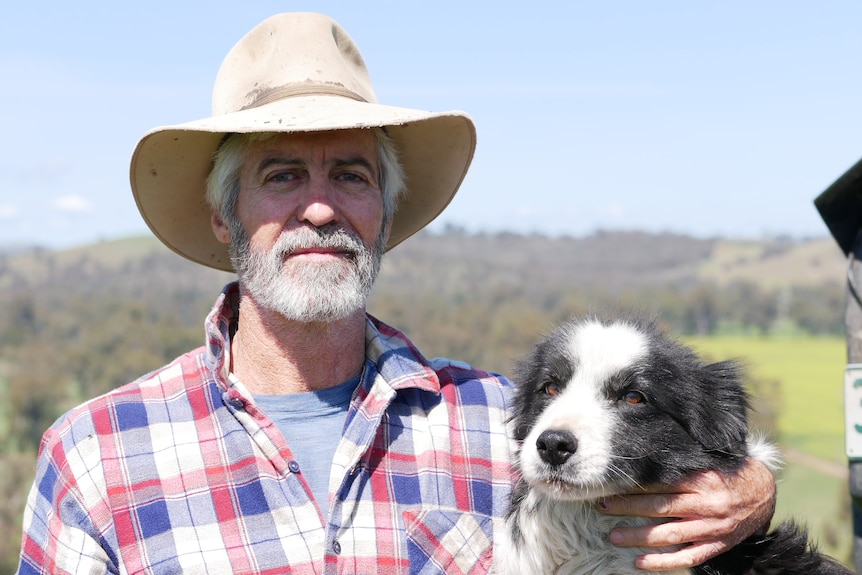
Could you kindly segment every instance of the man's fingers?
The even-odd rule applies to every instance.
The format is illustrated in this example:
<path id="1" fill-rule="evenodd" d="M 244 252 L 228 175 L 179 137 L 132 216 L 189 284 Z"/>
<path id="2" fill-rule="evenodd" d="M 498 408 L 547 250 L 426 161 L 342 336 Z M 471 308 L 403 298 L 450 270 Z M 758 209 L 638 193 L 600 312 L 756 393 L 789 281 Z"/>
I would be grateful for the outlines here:
<path id="1" fill-rule="evenodd" d="M 714 534 L 721 529 L 705 521 L 692 521 L 675 520 L 660 524 L 648 526 L 619 528 L 612 531 L 609 536 L 611 543 L 624 547 L 657 547 L 656 552 L 641 556 L 636 562 L 637 567 L 648 570 L 686 569 L 700 564 L 728 549 L 727 545 L 714 539 Z"/>
<path id="2" fill-rule="evenodd" d="M 718 555 L 726 550 L 714 543 L 698 543 L 686 546 L 675 552 L 665 553 L 659 553 L 643 555 L 636 559 L 635 564 L 638 568 L 650 571 L 663 571 L 692 568 L 703 563 L 709 559 Z"/>
<path id="3" fill-rule="evenodd" d="M 636 527 L 618 528 L 611 531 L 609 535 L 610 542 L 615 545 L 625 547 L 640 547 L 671 546 L 680 545 L 688 542 L 686 531 L 681 527 L 682 523 L 675 521 L 662 524 L 643 527 Z"/>
<path id="4" fill-rule="evenodd" d="M 727 541 L 719 543 L 725 533 L 732 531 L 739 526 L 729 519 L 699 519 L 697 520 L 673 520 L 660 524 L 635 527 L 618 527 L 610 532 L 609 539 L 615 545 L 626 547 L 662 547 L 675 546 L 692 543 L 715 542 L 718 547 L 728 548 Z"/>
<path id="5" fill-rule="evenodd" d="M 668 493 L 642 494 L 618 496 L 602 500 L 599 505 L 601 512 L 610 515 L 639 516 L 661 518 L 694 518 L 701 517 L 722 518 L 727 516 L 735 507 L 734 503 L 723 491 L 715 491 L 711 497 L 707 498 L 697 493 Z"/>
<path id="6" fill-rule="evenodd" d="M 678 499 L 684 494 L 673 493 L 649 494 L 645 493 L 613 497 L 602 499 L 599 504 L 600 510 L 604 513 L 610 515 L 653 517 L 677 517 L 673 511 L 679 507 Z"/>

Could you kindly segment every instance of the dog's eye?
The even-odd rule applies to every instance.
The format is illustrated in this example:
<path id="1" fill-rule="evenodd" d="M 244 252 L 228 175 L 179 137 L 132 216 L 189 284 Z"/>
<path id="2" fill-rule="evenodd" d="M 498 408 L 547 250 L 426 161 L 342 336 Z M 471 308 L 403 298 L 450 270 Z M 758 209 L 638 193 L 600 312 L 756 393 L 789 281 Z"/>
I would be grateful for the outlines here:
<path id="1" fill-rule="evenodd" d="M 557 383 L 552 381 L 544 384 L 541 390 L 544 394 L 553 396 L 557 395 L 562 391 L 560 385 Z"/>
<path id="2" fill-rule="evenodd" d="M 635 391 L 628 391 L 622 395 L 620 399 L 631 405 L 642 403 L 645 401 L 645 397 L 641 392 Z"/>

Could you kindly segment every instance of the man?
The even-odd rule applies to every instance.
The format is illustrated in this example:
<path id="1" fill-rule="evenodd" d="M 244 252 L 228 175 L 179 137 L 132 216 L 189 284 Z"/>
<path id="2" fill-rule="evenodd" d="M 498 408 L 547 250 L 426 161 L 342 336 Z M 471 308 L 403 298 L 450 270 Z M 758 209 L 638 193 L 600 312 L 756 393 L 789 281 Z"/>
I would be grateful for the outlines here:
<path id="1" fill-rule="evenodd" d="M 319 14 L 282 14 L 266 20 L 241 40 L 226 57 L 215 84 L 212 118 L 152 131 L 137 146 L 131 164 L 132 189 L 142 215 L 163 243 L 193 261 L 238 273 L 239 283 L 227 286 L 206 321 L 207 344 L 140 380 L 72 410 L 46 432 L 27 509 L 20 573 L 307 573 L 486 572 L 491 566 L 494 531 L 501 528 L 512 486 L 509 443 L 505 433 L 509 384 L 505 379 L 447 359 L 428 362 L 402 334 L 366 314 L 364 306 L 384 253 L 429 223 L 452 199 L 469 165 L 475 144 L 474 124 L 463 112 L 432 113 L 378 105 L 360 53 L 347 34 L 333 21 Z M 694 565 L 769 522 L 775 485 L 763 466 L 752 461 L 738 478 L 705 473 L 679 486 L 606 502 L 606 512 L 680 517 L 662 527 L 619 530 L 609 535 L 618 544 L 660 546 L 690 542 L 680 552 L 647 554 L 641 566 L 653 569 Z"/>

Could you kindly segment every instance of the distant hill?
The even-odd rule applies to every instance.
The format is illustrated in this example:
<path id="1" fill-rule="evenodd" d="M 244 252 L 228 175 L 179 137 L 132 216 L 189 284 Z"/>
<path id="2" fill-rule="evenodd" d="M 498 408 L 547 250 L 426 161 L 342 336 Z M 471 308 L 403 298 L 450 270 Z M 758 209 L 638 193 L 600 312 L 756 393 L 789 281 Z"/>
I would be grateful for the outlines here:
<path id="1" fill-rule="evenodd" d="M 688 285 L 705 282 L 721 285 L 741 281 L 749 282 L 763 289 L 842 284 L 847 263 L 836 243 L 829 237 L 806 240 L 772 239 L 755 240 L 701 239 L 683 235 L 636 232 L 600 232 L 584 237 L 552 237 L 506 233 L 473 235 L 459 232 L 437 234 L 422 232 L 395 248 L 386 256 L 378 287 L 400 291 L 424 290 L 433 282 L 442 291 L 492 282 L 498 285 L 538 283 L 614 291 L 627 287 L 667 285 Z M 175 255 L 151 235 L 100 242 L 68 250 L 19 249 L 12 253 L 0 253 L 0 289 L 47 279 L 53 270 L 75 267 L 81 275 L 115 272 L 148 261 L 168 266 L 173 270 L 217 283 L 229 280 L 231 275 L 204 268 Z"/>
<path id="2" fill-rule="evenodd" d="M 459 275 L 460 279 L 471 278 L 476 286 L 492 276 L 511 283 L 550 282 L 585 288 L 618 289 L 624 287 L 677 284 L 686 285 L 702 282 L 725 284 L 735 281 L 748 281 L 763 289 L 838 284 L 843 281 L 846 262 L 836 243 L 829 237 L 807 240 L 767 239 L 761 240 L 699 239 L 683 235 L 636 232 L 600 232 L 586 237 L 547 237 L 536 235 L 496 234 L 420 234 L 394 249 L 384 262 L 381 282 L 410 285 L 429 282 L 429 274 Z"/>

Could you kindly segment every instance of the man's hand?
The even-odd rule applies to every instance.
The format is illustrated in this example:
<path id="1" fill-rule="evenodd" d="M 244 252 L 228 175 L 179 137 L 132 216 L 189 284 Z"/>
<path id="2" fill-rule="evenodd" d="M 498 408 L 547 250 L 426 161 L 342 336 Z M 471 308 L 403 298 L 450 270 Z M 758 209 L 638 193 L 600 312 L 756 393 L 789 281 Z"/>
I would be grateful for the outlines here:
<path id="1" fill-rule="evenodd" d="M 687 568 L 700 564 L 724 552 L 759 530 L 767 528 L 774 512 L 776 489 L 772 473 L 759 461 L 749 457 L 743 466 L 731 476 L 713 471 L 694 474 L 674 486 L 653 486 L 635 494 L 614 497 L 603 500 L 598 509 L 607 514 L 674 518 L 674 520 L 654 526 L 617 528 L 610 533 L 610 541 L 616 545 L 626 547 L 637 546 L 656 547 L 684 545 L 681 549 L 671 552 L 642 555 L 635 561 L 638 568 L 654 571 Z"/>

